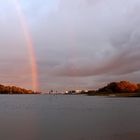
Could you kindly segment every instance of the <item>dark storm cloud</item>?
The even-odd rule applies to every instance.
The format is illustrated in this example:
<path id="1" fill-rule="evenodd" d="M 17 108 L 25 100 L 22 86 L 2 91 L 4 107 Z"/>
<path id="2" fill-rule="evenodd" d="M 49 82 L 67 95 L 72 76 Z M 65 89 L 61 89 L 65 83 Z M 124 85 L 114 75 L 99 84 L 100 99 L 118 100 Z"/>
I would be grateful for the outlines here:
<path id="1" fill-rule="evenodd" d="M 140 70 L 139 58 L 140 46 L 140 30 L 139 26 L 140 22 L 140 18 L 139 14 L 140 10 L 140 1 L 136 0 L 133 1 L 129 0 L 106 0 L 108 1 L 100 0 L 96 1 L 92 0 L 87 0 L 66 1 L 61 0 L 59 6 L 56 11 L 51 12 L 44 22 L 42 22 L 41 27 L 44 32 L 41 37 L 41 41 L 43 41 L 46 46 L 42 45 L 42 48 L 44 51 L 40 58 L 46 60 L 46 65 L 41 67 L 40 65 L 41 72 L 46 70 L 46 75 L 50 75 L 62 77 L 65 76 L 65 81 L 69 77 L 79 77 L 83 78 L 90 77 L 94 79 L 94 81 L 98 81 L 98 77 L 106 78 L 104 76 L 114 75 L 115 79 L 117 74 L 123 76 L 127 79 L 134 80 L 130 75 Z M 55 64 L 57 63 L 57 65 L 50 65 L 50 63 Z M 36 31 L 39 32 L 40 28 Z M 87 83 L 91 80 L 88 79 Z M 126 75 L 129 77 L 124 76 Z"/>
<path id="2" fill-rule="evenodd" d="M 139 54 L 140 50 L 140 15 L 139 17 L 140 9 L 140 0 L 65 0 L 39 0 L 41 1 L 33 0 L 22 0 L 21 2 L 23 10 L 31 31 L 34 43 L 39 72 L 40 86 L 42 90 L 49 89 L 62 89 L 82 88 L 98 87 L 99 85 L 112 80 L 123 80 L 123 78 L 135 81 L 140 81 L 139 75 L 140 71 L 140 66 L 139 62 L 140 56 Z M 23 56 L 27 64 L 27 55 L 25 49 L 25 45 L 20 28 L 16 15 L 13 4 L 11 10 L 9 4 L 3 2 L 4 5 L 1 14 L 0 22 L 1 36 L 0 41 L 2 50 L 0 53 L 0 59 L 5 58 L 7 52 L 9 59 L 7 60 L 8 64 L 13 60 L 15 60 L 15 56 L 22 60 Z M 13 50 L 13 48 L 17 49 L 17 52 L 6 51 L 10 49 Z M 9 8 L 11 12 L 7 12 Z M 19 63 L 18 61 L 15 66 Z M 20 48 L 16 46 L 21 46 Z M 6 41 L 8 37 L 8 41 Z"/>
<path id="3" fill-rule="evenodd" d="M 58 74 L 68 76 L 89 76 L 107 73 L 125 73 L 137 71 L 139 68 L 138 60 L 139 44 L 139 22 L 140 24 L 139 10 L 140 2 L 135 0 L 136 1 L 109 1 L 111 0 L 103 1 L 81 1 L 75 0 L 77 1 L 61 1 L 60 4 L 61 9 L 51 15 L 51 17 L 47 18 L 45 27 L 46 32 L 43 38 L 46 38 L 46 48 L 49 47 L 48 52 L 52 53 L 52 60 L 59 61 L 59 65 L 53 69 Z M 57 57 L 57 60 L 54 59 Z M 47 55 L 47 48 L 46 53 Z"/>

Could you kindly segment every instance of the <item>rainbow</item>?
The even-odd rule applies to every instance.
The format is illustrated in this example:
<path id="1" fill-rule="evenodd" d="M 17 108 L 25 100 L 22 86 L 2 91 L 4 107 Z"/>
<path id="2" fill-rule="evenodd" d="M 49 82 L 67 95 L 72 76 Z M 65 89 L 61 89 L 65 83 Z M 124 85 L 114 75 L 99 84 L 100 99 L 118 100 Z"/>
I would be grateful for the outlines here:
<path id="1" fill-rule="evenodd" d="M 27 45 L 28 51 L 30 58 L 30 62 L 32 77 L 32 89 L 35 91 L 39 90 L 38 89 L 38 78 L 37 65 L 36 61 L 35 52 L 33 46 L 32 36 L 29 30 L 28 25 L 26 21 L 27 21 L 23 12 L 22 13 L 22 8 L 20 3 L 19 0 L 14 0 L 16 9 L 18 16 L 23 32 L 24 37 Z"/>

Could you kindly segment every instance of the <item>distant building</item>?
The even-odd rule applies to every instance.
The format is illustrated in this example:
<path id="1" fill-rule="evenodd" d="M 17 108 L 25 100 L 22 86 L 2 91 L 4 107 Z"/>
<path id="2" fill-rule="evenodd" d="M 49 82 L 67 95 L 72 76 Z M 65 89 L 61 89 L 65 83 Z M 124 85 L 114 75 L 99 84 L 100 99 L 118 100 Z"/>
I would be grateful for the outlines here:
<path id="1" fill-rule="evenodd" d="M 75 90 L 76 95 L 77 94 L 79 94 L 83 91 L 81 90 Z"/>
<path id="2" fill-rule="evenodd" d="M 69 95 L 76 94 L 75 90 L 70 90 L 72 91 L 66 91 L 65 94 L 71 94 Z"/>
<path id="3" fill-rule="evenodd" d="M 78 94 L 83 94 L 88 92 L 88 90 L 72 90 L 70 91 L 65 91 L 65 94 L 71 94 L 69 95 Z"/>

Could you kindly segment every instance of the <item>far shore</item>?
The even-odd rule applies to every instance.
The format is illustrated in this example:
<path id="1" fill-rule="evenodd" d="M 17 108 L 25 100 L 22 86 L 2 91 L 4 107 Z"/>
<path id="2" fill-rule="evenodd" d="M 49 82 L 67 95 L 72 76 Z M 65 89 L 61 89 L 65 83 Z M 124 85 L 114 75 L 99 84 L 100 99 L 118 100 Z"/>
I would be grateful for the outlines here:
<path id="1" fill-rule="evenodd" d="M 92 94 L 89 94 L 91 95 L 87 94 L 89 96 L 100 96 L 113 97 L 140 97 L 140 93 L 96 93 Z"/>

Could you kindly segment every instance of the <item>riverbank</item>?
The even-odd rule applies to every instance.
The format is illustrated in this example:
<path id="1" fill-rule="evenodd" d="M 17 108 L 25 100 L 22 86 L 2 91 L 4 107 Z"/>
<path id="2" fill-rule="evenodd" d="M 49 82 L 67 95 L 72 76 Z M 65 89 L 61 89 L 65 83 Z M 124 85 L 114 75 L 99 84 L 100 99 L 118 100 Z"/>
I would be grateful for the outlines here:
<path id="1" fill-rule="evenodd" d="M 115 97 L 140 97 L 140 93 L 95 93 L 93 94 L 86 94 L 89 96 L 102 96 Z"/>

